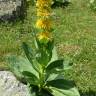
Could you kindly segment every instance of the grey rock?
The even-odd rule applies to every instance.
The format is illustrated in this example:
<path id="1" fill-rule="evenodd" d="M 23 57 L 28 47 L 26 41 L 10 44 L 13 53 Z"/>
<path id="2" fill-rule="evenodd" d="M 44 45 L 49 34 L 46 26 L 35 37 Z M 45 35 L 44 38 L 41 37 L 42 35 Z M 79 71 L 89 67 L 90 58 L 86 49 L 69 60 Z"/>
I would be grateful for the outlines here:
<path id="1" fill-rule="evenodd" d="M 28 91 L 27 86 L 19 82 L 11 72 L 7 71 L 0 71 L 0 96 L 30 96 Z"/>
<path id="2" fill-rule="evenodd" d="M 0 0 L 0 20 L 4 21 L 9 20 L 16 19 L 16 18 L 21 16 L 19 15 L 23 15 L 23 11 L 25 11 L 23 9 L 25 0 Z"/>

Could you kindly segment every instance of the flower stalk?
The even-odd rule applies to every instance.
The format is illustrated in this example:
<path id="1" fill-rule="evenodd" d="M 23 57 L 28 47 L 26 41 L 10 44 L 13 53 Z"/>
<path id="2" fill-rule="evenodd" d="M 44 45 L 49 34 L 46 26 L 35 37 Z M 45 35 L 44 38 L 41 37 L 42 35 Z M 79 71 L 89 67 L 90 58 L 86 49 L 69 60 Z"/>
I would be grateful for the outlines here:
<path id="1" fill-rule="evenodd" d="M 37 37 L 41 44 L 42 43 L 47 43 L 52 39 L 51 26 L 52 28 L 51 14 L 51 6 L 52 0 L 37 0 L 36 4 L 37 12 L 37 18 L 38 18 L 36 22 L 36 28 L 41 30 L 39 32 L 37 35 Z"/>
<path id="2" fill-rule="evenodd" d="M 52 26 L 51 15 L 51 6 L 52 0 L 37 0 L 36 4 L 37 14 L 37 18 L 38 18 L 36 22 L 36 28 L 39 29 L 39 33 L 36 34 L 36 37 L 40 43 L 44 44 L 43 48 L 45 50 L 42 52 L 46 54 L 46 50 L 48 49 L 44 48 L 44 47 L 48 45 L 46 44 L 50 41 L 52 41 L 52 34 L 51 30 Z M 46 64 L 41 64 L 43 65 L 42 69 L 42 73 L 40 75 L 41 87 L 43 85 L 45 77 L 44 74 L 45 70 L 44 65 Z"/>

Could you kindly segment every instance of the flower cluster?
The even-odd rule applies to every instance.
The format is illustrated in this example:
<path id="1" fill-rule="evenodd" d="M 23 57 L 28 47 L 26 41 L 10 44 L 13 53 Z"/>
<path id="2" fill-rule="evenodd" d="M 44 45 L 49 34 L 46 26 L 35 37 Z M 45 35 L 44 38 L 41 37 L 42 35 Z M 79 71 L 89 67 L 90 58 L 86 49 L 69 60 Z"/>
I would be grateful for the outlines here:
<path id="1" fill-rule="evenodd" d="M 37 11 L 37 15 L 38 19 L 36 23 L 36 28 L 40 29 L 42 31 L 38 33 L 37 36 L 37 37 L 40 42 L 43 41 L 48 41 L 52 39 L 51 30 L 50 32 L 52 24 L 51 20 L 50 16 L 51 18 L 51 6 L 52 0 L 37 0 L 36 5 Z"/>

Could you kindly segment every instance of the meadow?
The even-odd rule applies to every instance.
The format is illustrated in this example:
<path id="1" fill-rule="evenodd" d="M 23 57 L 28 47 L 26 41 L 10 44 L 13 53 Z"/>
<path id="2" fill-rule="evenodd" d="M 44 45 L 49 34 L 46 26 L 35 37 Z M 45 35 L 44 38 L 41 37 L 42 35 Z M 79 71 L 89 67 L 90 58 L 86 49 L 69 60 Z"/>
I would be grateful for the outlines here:
<path id="1" fill-rule="evenodd" d="M 69 78 L 75 81 L 76 85 L 82 93 L 94 94 L 93 96 L 96 96 L 96 19 L 96 13 L 89 8 L 91 7 L 88 7 L 88 0 L 72 0 L 72 2 L 68 7 L 64 8 L 59 7 L 53 8 L 53 19 L 54 23 L 53 27 L 54 29 L 53 33 L 55 37 L 55 43 L 57 47 L 58 51 L 59 54 L 61 58 L 70 58 L 73 63 L 73 69 L 68 71 L 69 72 L 65 72 L 66 78 Z M 9 70 L 5 59 L 8 54 L 12 54 L 23 55 L 23 52 L 21 47 L 20 47 L 22 42 L 24 41 L 28 42 L 34 49 L 33 42 L 33 33 L 31 32 L 35 31 L 34 26 L 36 18 L 36 14 L 34 6 L 30 4 L 27 9 L 27 14 L 24 20 L 24 21 L 17 20 L 16 22 L 10 22 L 0 23 L 0 70 Z M 92 95 L 88 95 L 89 96 L 90 96 Z"/>

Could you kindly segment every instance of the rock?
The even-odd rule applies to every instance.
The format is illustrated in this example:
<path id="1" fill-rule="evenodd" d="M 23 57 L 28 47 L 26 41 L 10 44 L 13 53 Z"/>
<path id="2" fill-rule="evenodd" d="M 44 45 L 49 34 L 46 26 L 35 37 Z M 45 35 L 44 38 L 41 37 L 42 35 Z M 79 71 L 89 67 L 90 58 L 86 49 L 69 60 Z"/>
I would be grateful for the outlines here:
<path id="1" fill-rule="evenodd" d="M 30 96 L 28 91 L 27 86 L 19 82 L 11 72 L 5 71 L 0 71 L 0 96 Z"/>
<path id="2" fill-rule="evenodd" d="M 4 21 L 8 20 L 12 20 L 17 18 L 21 16 L 22 15 L 23 17 L 23 10 L 24 12 L 23 8 L 25 3 L 24 4 L 25 0 L 0 0 L 0 20 Z"/>

